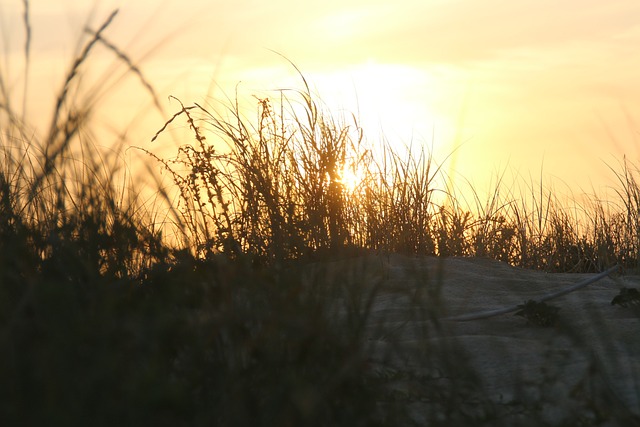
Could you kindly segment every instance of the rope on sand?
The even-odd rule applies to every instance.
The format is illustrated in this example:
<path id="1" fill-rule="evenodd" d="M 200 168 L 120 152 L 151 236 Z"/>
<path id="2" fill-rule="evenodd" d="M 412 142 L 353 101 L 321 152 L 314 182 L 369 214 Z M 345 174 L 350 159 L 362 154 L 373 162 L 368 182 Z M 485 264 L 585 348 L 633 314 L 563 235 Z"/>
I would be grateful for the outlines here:
<path id="1" fill-rule="evenodd" d="M 616 271 L 619 267 L 619 265 L 615 265 L 607 270 L 576 284 L 556 292 L 547 294 L 536 300 L 539 303 L 543 302 L 562 296 L 580 289 L 601 279 Z M 522 307 L 517 305 L 514 306 L 498 309 L 465 314 L 456 316 L 447 317 L 441 320 L 458 321 L 467 321 L 484 319 L 492 317 L 517 311 Z"/>

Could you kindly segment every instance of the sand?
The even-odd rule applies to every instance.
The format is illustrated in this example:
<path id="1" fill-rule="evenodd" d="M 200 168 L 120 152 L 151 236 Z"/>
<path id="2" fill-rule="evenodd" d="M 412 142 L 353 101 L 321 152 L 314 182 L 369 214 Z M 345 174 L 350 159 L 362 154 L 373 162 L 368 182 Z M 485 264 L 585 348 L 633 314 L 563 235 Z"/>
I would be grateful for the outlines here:
<path id="1" fill-rule="evenodd" d="M 498 416 L 510 423 L 536 424 L 568 422 L 582 416 L 588 422 L 618 425 L 640 414 L 640 316 L 637 309 L 610 304 L 622 287 L 640 287 L 640 277 L 615 273 L 581 289 L 545 302 L 559 308 L 554 327 L 540 327 L 513 313 L 473 321 L 456 321 L 450 319 L 468 314 L 518 305 L 569 287 L 595 275 L 587 274 L 554 274 L 511 267 L 504 263 L 485 259 L 453 258 L 444 259 L 372 255 L 335 264 L 336 277 L 348 270 L 350 279 L 344 282 L 348 286 L 366 281 L 373 303 L 360 309 L 368 314 L 366 338 L 370 344 L 369 359 L 372 371 L 388 380 L 384 387 L 390 404 L 400 402 L 411 405 L 414 420 L 420 423 L 436 417 L 480 418 Z"/>

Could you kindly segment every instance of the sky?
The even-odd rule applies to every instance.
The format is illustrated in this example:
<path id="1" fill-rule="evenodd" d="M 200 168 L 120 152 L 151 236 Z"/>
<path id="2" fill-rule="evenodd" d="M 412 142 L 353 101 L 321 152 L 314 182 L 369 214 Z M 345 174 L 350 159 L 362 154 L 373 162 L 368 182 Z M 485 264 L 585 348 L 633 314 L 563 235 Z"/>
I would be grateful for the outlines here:
<path id="1" fill-rule="evenodd" d="M 318 3 L 295 0 L 140 0 L 132 1 L 30 0 L 32 44 L 28 105 L 39 116 L 59 91 L 86 24 L 96 29 L 114 8 L 120 10 L 105 36 L 130 56 L 158 92 L 166 112 L 150 114 L 151 100 L 131 78 L 116 81 L 119 89 L 110 91 L 104 102 L 108 117 L 136 129 L 135 138 L 147 141 L 179 107 L 167 97 L 172 94 L 188 104 L 233 96 L 236 86 L 244 98 L 276 94 L 279 88 L 303 88 L 298 74 L 282 55 L 298 67 L 323 103 L 336 115 L 356 113 L 370 144 L 384 138 L 391 144 L 431 149 L 437 161 L 451 155 L 455 171 L 481 188 L 506 169 L 536 180 L 540 177 L 576 192 L 589 192 L 611 182 L 610 166 L 617 167 L 624 157 L 640 164 L 640 3 L 636 0 L 394 0 L 326 0 Z M 24 50 L 23 1 L 0 0 L 0 28 L 4 70 L 10 72 L 18 92 Z M 104 51 L 97 58 L 96 81 L 114 73 L 114 56 Z"/>

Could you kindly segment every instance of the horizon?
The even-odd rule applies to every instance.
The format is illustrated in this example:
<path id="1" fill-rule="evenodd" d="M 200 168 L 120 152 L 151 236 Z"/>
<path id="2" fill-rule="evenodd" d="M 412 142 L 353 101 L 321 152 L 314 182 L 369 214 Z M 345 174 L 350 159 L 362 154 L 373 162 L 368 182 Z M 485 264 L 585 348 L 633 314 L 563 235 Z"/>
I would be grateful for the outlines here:
<path id="1" fill-rule="evenodd" d="M 233 94 L 237 84 L 242 98 L 255 108 L 255 95 L 277 96 L 277 89 L 302 87 L 302 82 L 287 59 L 298 67 L 319 99 L 335 117 L 354 112 L 369 142 L 385 137 L 392 145 L 432 149 L 437 162 L 452 154 L 456 172 L 481 189 L 506 168 L 526 176 L 562 183 L 572 192 L 590 192 L 611 184 L 614 179 L 607 165 L 617 165 L 625 156 L 633 163 L 639 158 L 637 113 L 640 100 L 639 59 L 633 52 L 640 39 L 640 4 L 629 0 L 606 5 L 596 1 L 556 3 L 527 1 L 514 4 L 494 1 L 480 5 L 468 1 L 436 2 L 403 1 L 392 5 L 379 1 L 331 2 L 304 6 L 285 0 L 267 6 L 253 1 L 226 3 L 196 0 L 187 8 L 177 1 L 124 3 L 115 0 L 81 6 L 75 2 L 30 3 L 32 38 L 28 107 L 39 118 L 57 95 L 87 20 L 94 29 L 119 5 L 119 13 L 105 36 L 134 61 L 157 91 L 166 113 L 142 116 L 153 102 L 140 88 L 134 104 L 125 80 L 104 104 L 109 127 L 131 126 L 132 143 L 144 146 L 178 107 L 167 99 L 171 94 L 186 104 L 220 101 Z M 13 1 L 0 9 L 7 68 L 11 71 L 13 90 L 19 91 L 24 52 L 23 2 Z M 101 54 L 105 69 L 116 61 L 112 54 Z"/>

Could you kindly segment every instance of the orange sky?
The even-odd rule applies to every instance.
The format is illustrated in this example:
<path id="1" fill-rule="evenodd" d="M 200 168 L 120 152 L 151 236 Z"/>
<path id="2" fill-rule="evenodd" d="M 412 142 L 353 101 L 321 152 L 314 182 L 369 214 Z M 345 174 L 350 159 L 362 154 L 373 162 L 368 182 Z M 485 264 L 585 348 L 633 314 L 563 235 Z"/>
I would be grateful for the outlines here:
<path id="1" fill-rule="evenodd" d="M 572 189 L 598 187 L 609 172 L 605 163 L 614 165 L 624 155 L 640 163 L 640 54 L 640 3 L 636 0 L 605 1 L 599 0 L 480 0 L 380 0 L 325 0 L 317 3 L 294 0 L 166 0 L 106 1 L 31 0 L 33 36 L 30 107 L 36 111 L 61 88 L 61 77 L 68 67 L 87 16 L 95 28 L 115 6 L 121 11 L 106 35 L 133 58 L 161 94 L 169 116 L 178 107 L 167 100 L 169 93 L 188 103 L 232 93 L 237 82 L 245 96 L 300 84 L 292 68 L 271 50 L 278 51 L 297 64 L 325 103 L 338 115 L 342 109 L 358 113 L 370 142 L 383 134 L 393 143 L 433 146 L 440 158 L 451 152 L 457 143 L 464 143 L 457 152 L 456 167 L 466 177 L 481 184 L 507 166 L 537 177 L 543 163 L 545 175 L 567 182 Z M 18 82 L 22 64 L 22 0 L 8 0 L 0 3 L 0 24 L 4 55 L 3 65 Z M 115 109 L 114 115 L 139 124 L 140 139 L 153 135 L 167 117 L 152 114 L 143 120 L 140 111 L 147 111 L 151 101 L 142 94 L 132 97 L 133 82 L 126 80 L 105 106 Z M 114 58 L 103 52 L 106 70 Z"/>

